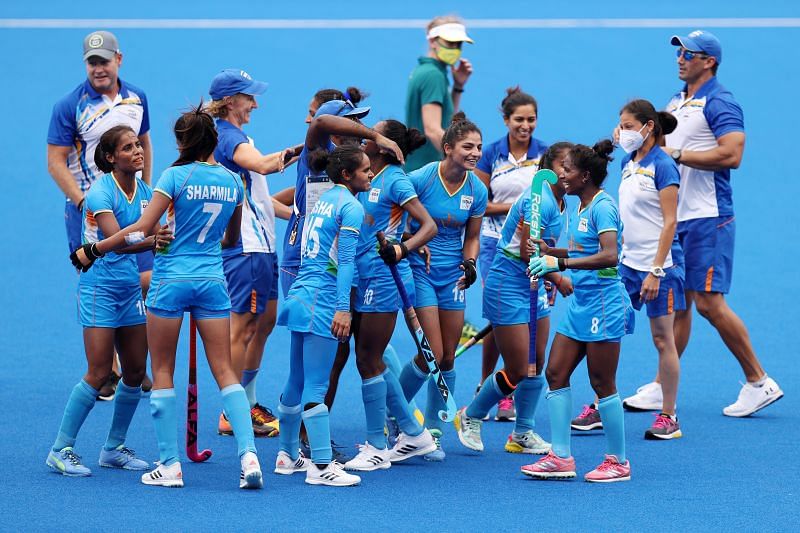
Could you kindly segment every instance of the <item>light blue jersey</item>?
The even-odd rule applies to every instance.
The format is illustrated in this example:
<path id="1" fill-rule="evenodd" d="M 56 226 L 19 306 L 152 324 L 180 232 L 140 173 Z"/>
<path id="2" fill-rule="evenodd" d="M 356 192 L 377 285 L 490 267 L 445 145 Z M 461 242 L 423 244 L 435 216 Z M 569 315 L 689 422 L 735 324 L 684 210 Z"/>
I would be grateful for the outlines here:
<path id="1" fill-rule="evenodd" d="M 108 236 L 103 234 L 96 221 L 96 217 L 103 213 L 112 213 L 121 229 L 137 222 L 152 196 L 152 189 L 140 179 L 136 177 L 134 191 L 129 198 L 122 189 L 111 172 L 97 179 L 86 194 L 83 208 L 82 231 L 82 240 L 83 244 L 98 242 Z M 92 268 L 81 274 L 80 284 L 87 286 L 139 286 L 139 272 L 135 254 L 119 254 L 110 252 L 95 262 Z"/>
<path id="2" fill-rule="evenodd" d="M 523 224 L 530 225 L 531 217 L 530 187 L 529 186 L 513 204 L 504 222 L 500 232 L 500 238 L 497 244 L 497 253 L 492 268 L 512 275 L 525 274 L 526 264 L 522 262 L 521 257 L 520 247 L 526 243 L 529 237 L 529 232 L 523 232 Z M 560 237 L 566 215 L 566 203 L 562 201 L 562 206 L 559 206 L 549 186 L 545 184 L 543 188 L 540 209 L 540 216 L 541 238 L 552 245 L 556 243 Z"/>
<path id="3" fill-rule="evenodd" d="M 463 259 L 463 242 L 466 223 L 471 218 L 482 218 L 486 209 L 488 197 L 487 189 L 477 176 L 468 171 L 461 186 L 453 193 L 448 192 L 440 172 L 440 162 L 432 162 L 408 175 L 422 203 L 437 225 L 438 233 L 428 244 L 431 251 L 431 276 L 441 269 L 449 270 L 456 269 Z M 410 260 L 412 268 L 425 266 L 425 259 L 419 254 L 411 254 Z M 419 230 L 419 224 L 412 219 L 409 224 L 412 234 Z"/>
<path id="4" fill-rule="evenodd" d="M 165 279 L 204 279 L 225 280 L 223 269 L 220 242 L 236 207 L 242 204 L 243 187 L 239 177 L 221 165 L 196 162 L 189 164 L 171 167 L 164 171 L 154 189 L 171 200 L 167 213 L 167 223 L 174 237 L 167 250 L 156 255 L 152 280 Z"/>
<path id="5" fill-rule="evenodd" d="M 616 204 L 610 195 L 601 189 L 586 207 L 581 209 L 579 201 L 576 205 L 574 211 L 570 214 L 568 222 L 568 249 L 570 258 L 586 257 L 599 253 L 600 249 L 599 235 L 605 232 L 612 231 L 617 232 L 617 239 L 618 255 L 622 250 L 622 232 L 623 226 Z M 571 270 L 571 276 L 576 292 L 579 286 L 584 287 L 606 286 L 618 283 L 620 279 L 617 266 L 598 270 Z"/>
<path id="6" fill-rule="evenodd" d="M 369 278 L 390 272 L 377 252 L 378 248 L 376 236 L 378 231 L 382 231 L 387 240 L 400 242 L 408 216 L 402 206 L 418 196 L 412 184 L 401 167 L 397 165 L 387 165 L 373 177 L 369 191 L 359 193 L 358 198 L 365 212 L 357 249 L 357 265 L 360 278 Z M 401 262 L 407 269 L 407 262 Z"/>
<path id="7" fill-rule="evenodd" d="M 292 285 L 278 319 L 278 324 L 287 326 L 291 331 L 310 333 L 331 338 L 330 326 L 336 311 L 350 311 L 350 291 L 355 269 L 355 258 L 357 241 L 364 218 L 364 209 L 352 193 L 343 185 L 336 185 L 321 196 L 306 219 L 307 239 L 302 255 L 302 261 L 297 278 Z"/>

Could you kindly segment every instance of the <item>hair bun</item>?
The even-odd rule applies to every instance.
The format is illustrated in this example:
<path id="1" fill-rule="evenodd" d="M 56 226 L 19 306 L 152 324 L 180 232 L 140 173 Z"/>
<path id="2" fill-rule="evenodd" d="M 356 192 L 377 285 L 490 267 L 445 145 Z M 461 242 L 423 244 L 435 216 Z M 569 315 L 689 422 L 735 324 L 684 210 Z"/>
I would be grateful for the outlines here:
<path id="1" fill-rule="evenodd" d="M 454 113 L 451 119 L 450 125 L 455 124 L 459 122 L 467 121 L 467 119 L 466 115 L 463 111 L 459 111 L 455 113 Z"/>
<path id="2" fill-rule="evenodd" d="M 613 152 L 614 148 L 612 141 L 608 139 L 603 139 L 594 144 L 592 149 L 597 155 L 608 162 L 613 161 L 613 157 L 610 156 Z"/>
<path id="3" fill-rule="evenodd" d="M 676 128 L 678 124 L 677 118 L 669 112 L 659 111 L 658 114 L 658 120 L 661 127 L 661 133 L 664 135 L 668 135 L 672 133 Z"/>

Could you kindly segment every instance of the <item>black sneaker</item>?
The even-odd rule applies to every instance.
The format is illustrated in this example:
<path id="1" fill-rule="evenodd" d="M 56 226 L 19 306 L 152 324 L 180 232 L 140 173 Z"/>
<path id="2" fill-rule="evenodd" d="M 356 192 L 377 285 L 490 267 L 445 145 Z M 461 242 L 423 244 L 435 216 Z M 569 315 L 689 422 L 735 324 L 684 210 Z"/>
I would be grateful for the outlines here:
<path id="1" fill-rule="evenodd" d="M 343 464 L 351 459 L 349 456 L 344 453 L 344 447 L 340 446 L 331 439 L 332 460 Z M 310 458 L 311 456 L 311 450 L 308 441 L 304 439 L 300 439 L 300 449 L 303 456 Z"/>
<path id="2" fill-rule="evenodd" d="M 112 401 L 114 398 L 118 382 L 120 381 L 121 377 L 112 370 L 104 383 L 99 390 L 98 393 L 97 399 L 103 401 Z"/>

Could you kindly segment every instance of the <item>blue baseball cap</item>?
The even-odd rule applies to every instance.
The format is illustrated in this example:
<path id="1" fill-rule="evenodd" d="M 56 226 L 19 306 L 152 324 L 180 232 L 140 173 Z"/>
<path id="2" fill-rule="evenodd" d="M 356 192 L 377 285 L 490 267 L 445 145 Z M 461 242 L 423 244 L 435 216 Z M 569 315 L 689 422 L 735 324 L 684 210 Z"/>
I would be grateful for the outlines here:
<path id="1" fill-rule="evenodd" d="M 709 32 L 701 30 L 696 30 L 685 36 L 672 36 L 671 40 L 671 44 L 675 46 L 681 46 L 689 51 L 706 53 L 708 55 L 715 58 L 718 64 L 720 64 L 722 55 L 721 44 L 719 40 L 716 36 Z"/>
<path id="2" fill-rule="evenodd" d="M 316 117 L 324 115 L 334 115 L 342 117 L 354 117 L 360 119 L 366 116 L 370 111 L 372 107 L 355 107 L 353 103 L 348 100 L 332 100 L 321 104 L 314 116 Z"/>
<path id="3" fill-rule="evenodd" d="M 237 69 L 224 69 L 212 79 L 209 93 L 213 100 L 219 100 L 226 96 L 232 96 L 239 93 L 254 96 L 263 94 L 267 88 L 268 84 L 264 82 L 253 80 L 251 76 L 243 70 Z"/>

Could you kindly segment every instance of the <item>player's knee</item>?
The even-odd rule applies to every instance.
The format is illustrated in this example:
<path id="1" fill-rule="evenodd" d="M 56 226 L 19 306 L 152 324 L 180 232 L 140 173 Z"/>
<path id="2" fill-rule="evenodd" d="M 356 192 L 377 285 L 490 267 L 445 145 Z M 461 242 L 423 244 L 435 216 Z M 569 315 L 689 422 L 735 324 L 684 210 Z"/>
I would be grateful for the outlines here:
<path id="1" fill-rule="evenodd" d="M 604 373 L 596 372 L 597 373 L 590 372 L 589 377 L 590 383 L 593 389 L 599 398 L 605 398 L 615 393 L 616 391 L 615 381 L 613 376 L 608 376 Z"/>
<path id="2" fill-rule="evenodd" d="M 668 348 L 670 338 L 663 333 L 653 333 L 652 336 L 653 342 L 655 347 L 659 353 L 663 352 L 664 350 Z"/>
<path id="3" fill-rule="evenodd" d="M 132 365 L 127 365 L 122 368 L 122 381 L 127 385 L 131 387 L 136 387 L 140 386 L 144 378 L 145 372 L 145 366 L 137 366 L 133 368 L 128 368 Z"/>
<path id="4" fill-rule="evenodd" d="M 557 390 L 569 386 L 569 382 L 565 373 L 556 368 L 555 368 L 550 365 L 549 364 L 545 371 L 545 377 L 548 383 L 548 387 L 552 390 Z"/>
<path id="5" fill-rule="evenodd" d="M 508 383 L 515 388 L 524 378 L 527 374 L 527 365 L 522 365 L 512 366 L 508 365 L 500 372 L 503 372 Z"/>
<path id="6" fill-rule="evenodd" d="M 713 323 L 722 314 L 724 307 L 724 300 L 713 295 L 704 295 L 696 297 L 695 304 L 699 314 Z"/>

